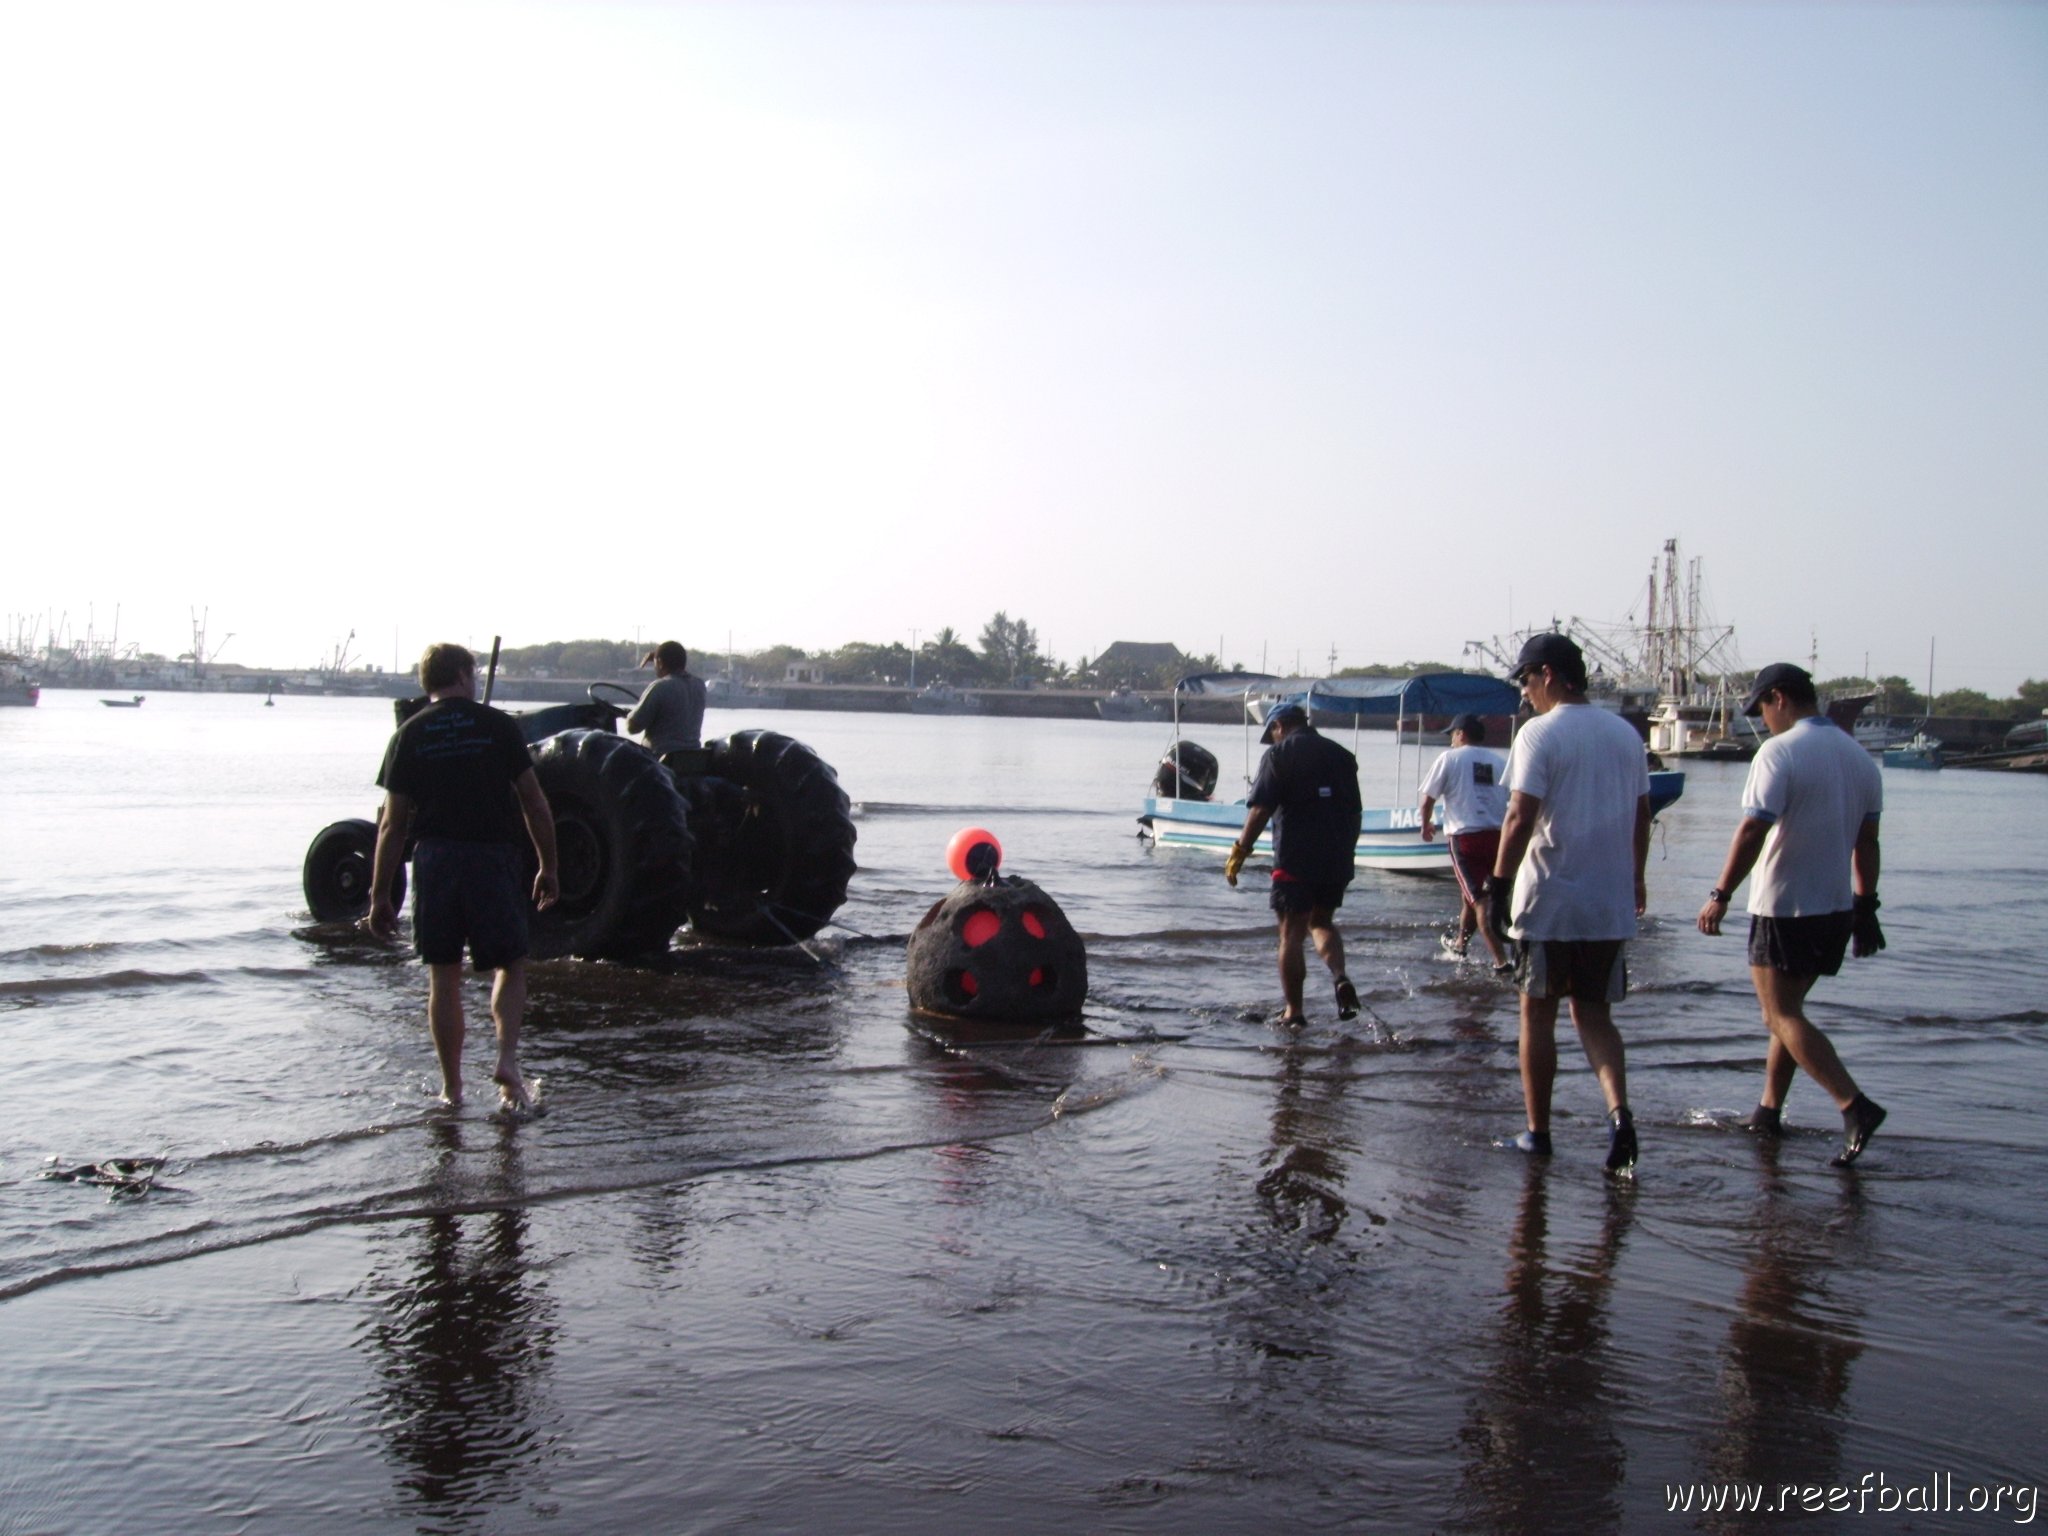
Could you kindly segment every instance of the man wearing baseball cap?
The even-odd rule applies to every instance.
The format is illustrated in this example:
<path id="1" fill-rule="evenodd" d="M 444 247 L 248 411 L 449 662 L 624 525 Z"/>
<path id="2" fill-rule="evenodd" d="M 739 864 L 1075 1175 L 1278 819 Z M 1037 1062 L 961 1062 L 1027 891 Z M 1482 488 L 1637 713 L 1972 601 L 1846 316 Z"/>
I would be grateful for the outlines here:
<path id="1" fill-rule="evenodd" d="M 1499 834 L 1507 803 L 1502 755 L 1485 747 L 1486 727 L 1481 716 L 1464 712 L 1450 722 L 1448 733 L 1452 746 L 1433 762 L 1421 785 L 1420 832 L 1423 842 L 1434 840 L 1433 810 L 1440 800 L 1444 809 L 1443 828 L 1450 847 L 1452 867 L 1460 889 L 1461 903 L 1454 941 L 1447 932 L 1444 946 L 1461 961 L 1476 928 L 1491 956 L 1496 974 L 1505 975 L 1513 968 L 1505 958 L 1499 940 L 1481 918 L 1484 890 L 1498 852 Z"/>
<path id="2" fill-rule="evenodd" d="M 1845 1141 L 1834 1165 L 1847 1166 L 1858 1158 L 1887 1113 L 1859 1090 L 1827 1036 L 1804 1016 L 1803 1002 L 1818 977 L 1837 975 L 1846 950 L 1864 958 L 1885 946 L 1876 917 L 1882 775 L 1869 753 L 1820 712 L 1814 679 L 1795 664 L 1775 663 L 1761 670 L 1743 707 L 1746 716 L 1761 716 L 1771 734 L 1751 763 L 1742 798 L 1742 814 L 1717 883 L 1697 917 L 1700 932 L 1718 936 L 1732 894 L 1752 871 L 1748 957 L 1755 990 L 1770 1036 L 1762 1098 L 1748 1125 L 1761 1134 L 1780 1135 L 1782 1108 L 1797 1068 L 1803 1068 L 1842 1111 Z"/>
<path id="3" fill-rule="evenodd" d="M 1549 1122 L 1556 1063 L 1555 1028 L 1559 1002 L 1568 999 L 1573 1022 L 1609 1107 L 1608 1173 L 1628 1175 L 1637 1160 L 1637 1137 L 1627 1103 L 1624 1044 L 1612 1020 L 1612 1006 L 1627 994 L 1625 946 L 1646 903 L 1645 869 L 1651 836 L 1647 762 L 1643 740 L 1627 722 L 1587 701 L 1585 660 L 1578 646 L 1562 633 L 1539 633 L 1525 642 L 1512 675 L 1537 717 L 1516 734 L 1505 771 L 1510 798 L 1488 894 L 1489 923 L 1516 940 L 1515 977 L 1520 994 L 1520 1060 L 1528 1127 L 1512 1143 L 1526 1153 L 1547 1157 L 1552 1151 Z"/>
<path id="4" fill-rule="evenodd" d="M 1362 816 L 1355 757 L 1314 730 L 1304 706 L 1286 702 L 1269 713 L 1260 741 L 1268 744 L 1248 796 L 1248 813 L 1243 829 L 1226 858 L 1225 877 L 1232 886 L 1269 818 L 1273 823 L 1275 852 L 1270 901 L 1279 923 L 1279 969 L 1286 1006 L 1279 1022 L 1292 1028 L 1304 1024 L 1303 995 L 1306 968 L 1301 945 L 1309 938 L 1334 978 L 1340 1020 L 1354 1018 L 1359 1008 L 1356 992 L 1348 978 L 1343 943 L 1333 917 L 1355 872 L 1355 854 Z"/>

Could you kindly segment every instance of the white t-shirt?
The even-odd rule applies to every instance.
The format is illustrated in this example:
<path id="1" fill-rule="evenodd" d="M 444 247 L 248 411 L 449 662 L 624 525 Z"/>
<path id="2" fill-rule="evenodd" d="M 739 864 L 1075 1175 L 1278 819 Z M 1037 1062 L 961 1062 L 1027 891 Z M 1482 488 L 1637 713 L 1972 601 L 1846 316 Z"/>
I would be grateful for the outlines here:
<path id="1" fill-rule="evenodd" d="M 1481 746 L 1467 745 L 1448 749 L 1432 765 L 1421 784 L 1420 794 L 1441 802 L 1441 823 L 1447 836 L 1499 827 L 1503 821 L 1508 797 L 1503 778 L 1506 761 L 1501 754 Z"/>
<path id="2" fill-rule="evenodd" d="M 1522 728 L 1511 745 L 1506 772 L 1507 787 L 1542 801 L 1534 833 L 1515 878 L 1512 935 L 1523 940 L 1624 940 L 1636 934 L 1634 837 L 1638 805 L 1648 792 L 1647 758 L 1642 737 L 1620 716 L 1588 704 L 1558 705 Z"/>
<path id="3" fill-rule="evenodd" d="M 1773 822 L 1751 881 L 1748 909 L 1752 915 L 1775 917 L 1817 916 L 1850 910 L 1853 906 L 1852 851 L 1864 821 L 1882 812 L 1882 773 L 1872 755 L 1849 734 L 1822 716 L 1811 716 L 1763 743 L 1751 765 L 1741 801 L 1745 815 L 1761 816 Z"/>

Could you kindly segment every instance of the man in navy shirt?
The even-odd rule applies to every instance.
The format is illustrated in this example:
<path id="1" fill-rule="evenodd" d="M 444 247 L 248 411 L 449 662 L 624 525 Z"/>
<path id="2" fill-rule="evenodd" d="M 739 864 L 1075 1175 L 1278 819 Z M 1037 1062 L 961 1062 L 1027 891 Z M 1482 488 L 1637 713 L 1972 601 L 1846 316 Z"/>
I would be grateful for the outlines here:
<path id="1" fill-rule="evenodd" d="M 1273 822 L 1275 855 L 1270 901 L 1279 923 L 1279 968 L 1286 1008 L 1278 1022 L 1294 1028 L 1304 1023 L 1303 992 L 1306 968 L 1301 944 L 1309 937 L 1334 978 L 1340 1018 L 1351 1019 L 1359 1011 L 1356 992 L 1347 975 L 1343 943 L 1333 917 L 1355 872 L 1355 851 L 1361 824 L 1361 803 L 1354 755 L 1314 730 L 1302 705 L 1285 704 L 1271 712 L 1261 739 L 1268 744 L 1249 795 L 1247 821 L 1226 859 L 1225 876 L 1232 886 L 1268 820 Z"/>
<path id="2" fill-rule="evenodd" d="M 558 896 L 554 823 L 518 725 L 511 717 L 475 700 L 475 658 L 464 646 L 437 643 L 421 659 L 418 675 L 430 701 L 394 732 L 376 782 L 387 791 L 375 849 L 369 927 L 382 938 L 397 934 L 392 889 L 408 835 L 413 835 L 414 943 L 429 972 L 428 1018 L 442 1077 L 442 1098 L 452 1106 L 462 1103 L 461 1060 L 465 1029 L 460 977 L 465 944 L 476 970 L 496 972 L 491 1001 L 498 1047 L 494 1076 L 505 1107 L 523 1112 L 535 1107 L 517 1057 L 526 994 L 524 972 L 528 935 L 520 843 L 521 822 L 540 862 L 532 884 L 532 904 L 546 909 Z"/>

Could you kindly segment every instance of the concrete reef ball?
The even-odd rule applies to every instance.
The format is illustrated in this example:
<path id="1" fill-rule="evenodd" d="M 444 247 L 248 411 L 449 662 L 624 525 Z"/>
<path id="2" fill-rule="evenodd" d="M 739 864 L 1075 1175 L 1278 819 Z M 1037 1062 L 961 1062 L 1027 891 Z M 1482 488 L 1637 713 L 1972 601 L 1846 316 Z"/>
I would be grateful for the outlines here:
<path id="1" fill-rule="evenodd" d="M 1034 884 L 1015 876 L 989 881 L 963 882 L 928 911 L 909 939 L 906 982 L 911 1004 L 921 1011 L 968 1020 L 1032 1023 L 1061 1020 L 1079 1014 L 1087 994 L 1085 945 L 1057 904 Z"/>

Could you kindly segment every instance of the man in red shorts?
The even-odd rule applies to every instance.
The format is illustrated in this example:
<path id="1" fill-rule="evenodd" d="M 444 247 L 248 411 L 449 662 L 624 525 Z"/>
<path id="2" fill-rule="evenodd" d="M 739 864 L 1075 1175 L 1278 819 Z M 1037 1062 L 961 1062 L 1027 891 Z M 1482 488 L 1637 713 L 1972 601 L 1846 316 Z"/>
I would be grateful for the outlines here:
<path id="1" fill-rule="evenodd" d="M 1455 717 L 1448 728 L 1451 747 L 1434 762 L 1421 784 L 1420 831 L 1423 842 L 1434 841 L 1433 811 L 1440 801 L 1443 807 L 1443 829 L 1449 842 L 1452 866 L 1462 895 L 1455 941 L 1446 936 L 1445 947 L 1461 960 L 1476 928 L 1491 956 L 1495 973 L 1503 976 L 1512 970 L 1498 939 L 1484 921 L 1483 896 L 1496 858 L 1508 797 L 1504 780 L 1505 758 L 1484 746 L 1487 732 L 1482 717 L 1466 712 Z"/>

